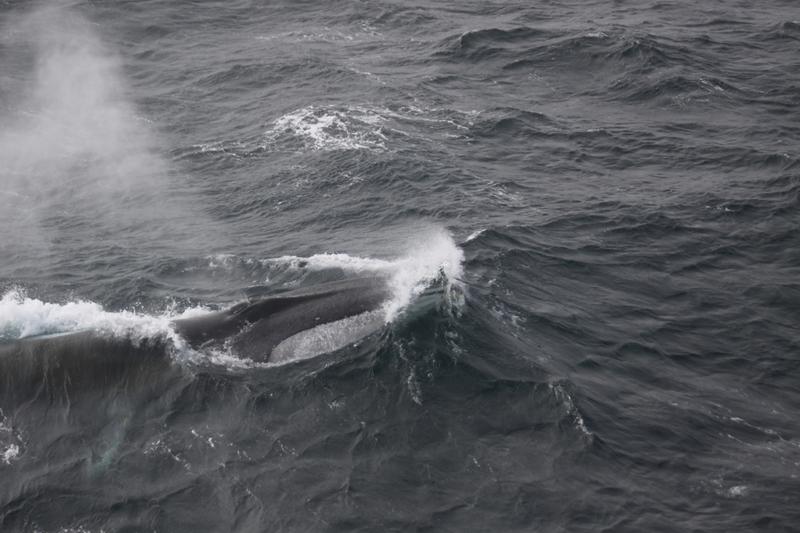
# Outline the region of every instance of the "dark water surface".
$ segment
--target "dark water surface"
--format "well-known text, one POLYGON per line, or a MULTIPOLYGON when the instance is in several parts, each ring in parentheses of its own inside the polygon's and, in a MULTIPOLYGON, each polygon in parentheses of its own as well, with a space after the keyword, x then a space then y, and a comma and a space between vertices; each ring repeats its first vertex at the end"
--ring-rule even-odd
POLYGON ((89 331, 104 337, 108 347, 88 353, 51 350, 0 358, 0 530, 50 532, 151 531, 797 531, 800 518, 800 8, 798 2, 393 2, 97 1, 0 3, 0 348, 28 336, 89 331), (189 350, 169 325, 172 317, 228 306, 250 295, 376 272, 390 273, 395 293, 383 327, 335 351, 300 343, 287 364, 256 363, 228 349, 189 350))

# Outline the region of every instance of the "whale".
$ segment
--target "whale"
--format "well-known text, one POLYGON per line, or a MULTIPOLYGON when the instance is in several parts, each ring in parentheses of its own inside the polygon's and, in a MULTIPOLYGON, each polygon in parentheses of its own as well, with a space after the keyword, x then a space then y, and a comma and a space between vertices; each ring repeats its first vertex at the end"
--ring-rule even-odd
POLYGON ((368 277, 329 282, 291 290, 240 303, 224 310, 190 318, 174 320, 172 324, 177 333, 195 349, 222 344, 230 346, 235 353, 257 361, 268 361, 275 348, 282 342, 301 332, 379 309, 391 296, 387 279, 380 277, 368 277))
MULTIPOLYGON (((173 320, 170 325, 183 341, 196 350, 223 348, 238 356, 257 362, 270 362, 274 351, 287 341, 301 334, 354 317, 376 312, 382 317, 381 308, 392 296, 387 278, 374 276, 326 282, 253 297, 222 310, 173 320)), ((63 388, 78 389, 102 383, 139 387, 173 370, 169 357, 171 341, 164 335, 144 339, 112 335, 98 331, 85 330, 73 332, 17 339, 0 343, 0 405, 14 398, 60 393, 63 388)))

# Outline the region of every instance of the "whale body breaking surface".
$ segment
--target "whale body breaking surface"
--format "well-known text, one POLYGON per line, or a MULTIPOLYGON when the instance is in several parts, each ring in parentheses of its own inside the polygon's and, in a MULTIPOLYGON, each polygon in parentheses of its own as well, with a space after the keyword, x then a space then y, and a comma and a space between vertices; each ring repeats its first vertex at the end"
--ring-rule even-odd
MULTIPOLYGON (((366 277, 332 282, 296 289, 238 304, 225 310, 198 316, 176 320, 172 323, 176 331, 195 349, 223 345, 230 346, 235 353, 255 361, 269 361, 274 351, 282 342, 294 337, 300 333, 333 324, 340 324, 347 319, 376 311, 392 296, 385 277, 366 277)), ((372 319, 366 322, 375 323, 375 312, 372 319)))
POLYGON ((0 406, 15 406, 40 396, 67 398, 75 392, 120 385, 141 391, 184 374, 183 367, 234 371, 281 366, 355 346, 394 323, 402 316, 417 313, 417 299, 424 307, 433 293, 444 306, 459 305, 460 299, 448 301, 460 288, 462 253, 447 234, 438 234, 422 248, 393 261, 326 253, 306 257, 288 256, 258 260, 227 255, 206 257, 208 269, 229 274, 241 263, 249 268, 260 264, 266 285, 253 284, 229 290, 245 295, 239 303, 215 304, 194 301, 182 308, 169 299, 150 313, 130 309, 106 310, 100 303, 74 298, 60 303, 43 301, 27 295, 24 288, 10 290, 0 297, 0 406))
POLYGON ((386 277, 371 276, 329 282, 288 290, 242 302, 225 309, 172 320, 168 326, 178 335, 171 338, 162 334, 134 337, 127 335, 109 336, 101 330, 88 329, 58 334, 45 334, 15 339, 0 345, 0 358, 7 364, 13 362, 18 371, 20 367, 64 367, 64 361, 56 364, 51 361, 58 353, 79 365, 91 353, 102 353, 107 365, 110 352, 126 356, 131 352, 166 352, 169 342, 188 345, 193 350, 229 349, 238 356, 256 362, 283 362, 289 359, 288 353, 304 347, 308 351, 331 351, 377 330, 385 321, 386 314, 382 309, 392 296, 386 277), (318 340, 316 348, 308 344, 311 337, 318 340), (278 361, 273 361, 273 351, 279 354, 278 361))

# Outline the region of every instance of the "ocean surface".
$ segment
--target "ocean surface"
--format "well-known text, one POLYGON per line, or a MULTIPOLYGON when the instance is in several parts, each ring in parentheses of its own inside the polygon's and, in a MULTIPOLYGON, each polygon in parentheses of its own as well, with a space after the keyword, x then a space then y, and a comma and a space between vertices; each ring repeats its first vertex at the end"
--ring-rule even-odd
POLYGON ((800 3, 794 1, 285 1, 1 1, 0 6, 0 355, 0 469, 0 531, 45 533, 261 531, 383 532, 396 531, 666 532, 799 531, 800 525, 800 3), (251 297, 377 273, 390 278, 392 291, 377 329, 319 330, 294 343, 279 362, 248 357, 229 346, 191 348, 175 330, 171 320, 226 308, 251 297), (57 349, 60 338, 86 333, 103 338, 108 348, 66 353, 57 349), (10 348, 42 335, 52 349, 17 358, 10 348))

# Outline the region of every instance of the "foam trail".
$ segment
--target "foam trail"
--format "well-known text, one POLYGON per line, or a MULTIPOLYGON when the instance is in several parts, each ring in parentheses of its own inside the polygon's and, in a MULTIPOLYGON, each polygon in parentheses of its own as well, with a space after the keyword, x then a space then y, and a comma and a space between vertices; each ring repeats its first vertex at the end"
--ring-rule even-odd
POLYGON ((117 337, 126 337, 136 342, 154 338, 164 338, 170 340, 175 348, 181 350, 186 348, 186 344, 174 330, 171 324, 172 320, 196 315, 208 311, 201 308, 192 308, 178 315, 166 314, 155 316, 128 311, 112 312, 106 311, 97 303, 86 301, 78 301, 61 304, 43 302, 37 299, 25 297, 20 291, 13 290, 0 297, 0 342, 44 335, 54 335, 72 333, 83 331, 92 331, 102 335, 117 337))

